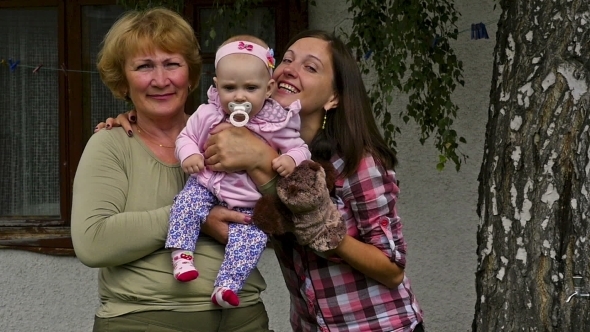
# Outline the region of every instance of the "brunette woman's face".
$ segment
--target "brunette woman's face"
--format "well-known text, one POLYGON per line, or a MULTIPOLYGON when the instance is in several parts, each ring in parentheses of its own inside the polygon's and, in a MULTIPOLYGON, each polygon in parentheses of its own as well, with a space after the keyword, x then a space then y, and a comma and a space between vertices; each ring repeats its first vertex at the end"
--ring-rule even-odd
POLYGON ((271 96, 283 106, 288 106, 299 98, 302 107, 301 114, 303 116, 321 111, 323 116, 324 111, 335 107, 337 103, 337 98, 333 88, 333 82, 334 76, 331 52, 328 42, 321 39, 308 37, 297 40, 285 53, 284 57, 273 73, 273 77, 277 84, 277 88, 271 96))

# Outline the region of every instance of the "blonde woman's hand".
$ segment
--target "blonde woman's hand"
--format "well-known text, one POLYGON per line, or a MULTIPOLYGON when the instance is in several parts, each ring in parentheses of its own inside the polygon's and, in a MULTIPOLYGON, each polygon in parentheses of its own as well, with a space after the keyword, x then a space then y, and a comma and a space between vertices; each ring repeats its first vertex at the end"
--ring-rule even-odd
POLYGON ((101 122, 94 128, 94 134, 102 129, 110 130, 114 127, 123 127, 129 137, 133 136, 133 130, 131 124, 136 122, 136 110, 131 110, 131 111, 124 113, 119 114, 116 118, 109 118, 104 121, 106 122, 101 122))

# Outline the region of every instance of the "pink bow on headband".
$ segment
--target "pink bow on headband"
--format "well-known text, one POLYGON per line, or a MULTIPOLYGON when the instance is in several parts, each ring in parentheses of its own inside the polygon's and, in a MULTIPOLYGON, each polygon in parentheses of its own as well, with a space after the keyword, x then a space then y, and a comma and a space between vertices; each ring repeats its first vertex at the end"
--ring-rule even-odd
POLYGON ((245 50, 252 51, 253 49, 253 45, 251 44, 246 44, 242 42, 239 42, 238 47, 238 49, 242 50, 243 49, 247 49, 245 50))

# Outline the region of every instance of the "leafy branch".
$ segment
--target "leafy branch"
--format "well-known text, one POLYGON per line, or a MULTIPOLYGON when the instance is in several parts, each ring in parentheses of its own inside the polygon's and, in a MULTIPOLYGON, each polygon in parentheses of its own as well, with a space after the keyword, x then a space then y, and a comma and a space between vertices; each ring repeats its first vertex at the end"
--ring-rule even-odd
POLYGON ((357 55, 363 74, 376 73, 377 79, 370 88, 369 94, 373 104, 375 114, 380 121, 387 142, 395 149, 396 145, 394 138, 396 133, 400 133, 400 128, 392 123, 392 112, 388 109, 392 102, 394 89, 409 95, 407 107, 399 113, 405 123, 412 119, 420 126, 421 136, 419 140, 423 144, 433 134, 436 149, 440 152, 437 169, 442 170, 448 160, 453 162, 457 171, 468 156, 459 151, 459 143, 466 143, 465 138, 458 136, 452 125, 457 115, 458 107, 451 100, 451 95, 458 84, 464 85, 462 74, 462 62, 458 60, 448 41, 457 39, 458 31, 456 24, 459 15, 451 0, 436 1, 424 0, 393 0, 383 1, 347 0, 349 4, 348 12, 353 16, 351 33, 345 33, 349 45, 357 55))
POLYGON ((243 18, 250 18, 253 13, 252 9, 257 5, 261 4, 262 0, 235 0, 232 5, 221 3, 220 0, 216 0, 213 7, 217 10, 211 15, 210 15, 204 23, 204 29, 209 30, 209 39, 204 41, 206 47, 211 42, 215 41, 218 35, 226 36, 230 36, 232 31, 245 31, 247 28, 246 22, 249 20, 243 18), (223 24, 219 24, 219 22, 223 22, 223 24))

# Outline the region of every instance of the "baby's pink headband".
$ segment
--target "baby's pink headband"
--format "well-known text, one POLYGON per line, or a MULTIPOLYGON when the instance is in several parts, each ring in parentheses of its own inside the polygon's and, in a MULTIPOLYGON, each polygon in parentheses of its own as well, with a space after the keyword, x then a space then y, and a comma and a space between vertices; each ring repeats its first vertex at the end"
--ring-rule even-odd
POLYGON ((257 57, 263 61, 267 67, 271 76, 272 76, 272 71, 275 66, 274 54, 273 50, 269 48, 267 49, 257 44, 249 42, 241 41, 235 41, 222 46, 217 50, 215 60, 215 68, 217 68, 217 65, 220 59, 228 55, 233 54, 241 53, 242 54, 250 54, 257 57))

